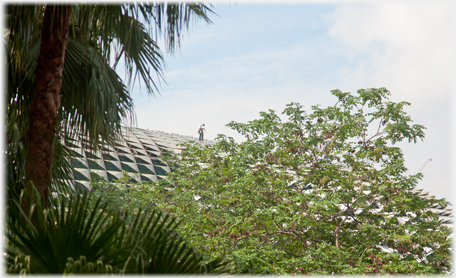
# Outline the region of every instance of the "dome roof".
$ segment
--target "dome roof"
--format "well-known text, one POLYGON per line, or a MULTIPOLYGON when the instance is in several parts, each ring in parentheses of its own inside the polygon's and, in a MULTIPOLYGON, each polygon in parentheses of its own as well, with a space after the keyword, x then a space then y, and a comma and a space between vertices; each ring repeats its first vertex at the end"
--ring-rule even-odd
MULTIPOLYGON (((156 181, 165 177, 170 170, 166 162, 160 160, 159 156, 164 153, 169 152, 180 153, 184 147, 178 145, 191 141, 198 141, 197 138, 175 134, 132 127, 122 127, 121 138, 114 146, 101 146, 95 151, 84 148, 84 143, 75 141, 66 144, 73 152, 72 159, 72 163, 74 167, 73 180, 75 185, 83 186, 90 188, 91 171, 109 181, 117 180, 123 176, 123 171, 126 171, 133 180, 137 182, 141 182, 156 181)), ((202 144, 210 144, 215 142, 204 140, 202 144)))

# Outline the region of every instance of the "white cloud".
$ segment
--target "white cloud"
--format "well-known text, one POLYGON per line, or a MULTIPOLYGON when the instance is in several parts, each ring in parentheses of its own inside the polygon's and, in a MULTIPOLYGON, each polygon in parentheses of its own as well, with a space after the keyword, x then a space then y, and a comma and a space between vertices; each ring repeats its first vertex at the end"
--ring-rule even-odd
POLYGON ((440 198, 449 197, 450 181, 450 114, 450 102, 453 88, 454 38, 452 19, 454 5, 449 2, 421 2, 412 4, 403 2, 375 4, 341 5, 329 17, 332 23, 329 34, 341 48, 341 54, 350 57, 355 61, 354 66, 341 69, 338 73, 344 82, 343 86, 346 91, 367 87, 387 87, 392 93, 391 101, 409 101, 413 105, 407 109, 415 123, 422 124, 427 127, 425 142, 416 144, 401 144, 410 173, 416 173, 428 158, 434 158, 423 171, 425 177, 419 186, 440 198))
POLYGON ((452 64, 453 60, 452 5, 448 2, 408 4, 402 2, 372 5, 342 5, 333 13, 331 18, 334 24, 329 31, 330 36, 344 44, 346 53, 350 55, 358 55, 362 53, 370 57, 360 63, 355 70, 349 69, 340 73, 347 77, 348 83, 360 81, 381 85, 393 90, 397 100, 414 100, 414 104, 418 107, 429 104, 429 93, 433 96, 431 101, 441 101, 449 96, 451 90, 452 64))

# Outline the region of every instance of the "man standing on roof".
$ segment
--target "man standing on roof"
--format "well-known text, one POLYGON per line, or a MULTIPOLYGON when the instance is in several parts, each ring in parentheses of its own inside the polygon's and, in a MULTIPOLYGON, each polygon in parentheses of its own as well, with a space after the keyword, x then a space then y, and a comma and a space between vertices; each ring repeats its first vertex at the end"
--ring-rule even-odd
POLYGON ((203 123, 200 127, 198 131, 199 135, 199 140, 201 141, 205 140, 203 139, 205 130, 205 124, 203 123))

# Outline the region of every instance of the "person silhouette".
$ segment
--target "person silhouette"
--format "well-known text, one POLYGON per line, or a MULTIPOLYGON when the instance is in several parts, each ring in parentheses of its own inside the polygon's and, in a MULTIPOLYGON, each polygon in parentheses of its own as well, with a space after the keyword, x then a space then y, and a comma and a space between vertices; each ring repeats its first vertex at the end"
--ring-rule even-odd
POLYGON ((202 141, 204 140, 205 124, 203 123, 200 127, 198 131, 199 135, 199 140, 202 141))

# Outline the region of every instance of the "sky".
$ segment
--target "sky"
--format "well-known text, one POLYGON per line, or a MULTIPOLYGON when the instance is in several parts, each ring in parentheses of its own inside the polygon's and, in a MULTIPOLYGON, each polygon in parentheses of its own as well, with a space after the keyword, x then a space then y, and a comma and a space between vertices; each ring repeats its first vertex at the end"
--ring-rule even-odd
POLYGON ((309 113, 312 105, 320 104, 323 108, 335 104, 336 98, 329 92, 334 89, 355 93, 357 89, 386 87, 392 94, 390 100, 395 102, 406 101, 412 104, 406 109, 414 123, 426 126, 426 139, 415 144, 404 143, 399 145, 403 150, 408 174, 416 174, 428 160, 422 171, 424 177, 417 186, 437 198, 445 198, 453 203, 455 199, 451 187, 454 177, 451 172, 454 149, 452 142, 453 131, 452 124, 455 116, 452 112, 455 81, 454 56, 455 23, 452 17, 455 6, 451 1, 403 2, 378 1, 374 3, 337 1, 330 3, 230 3, 213 3, 213 10, 218 15, 210 15, 211 24, 200 21, 192 25, 183 37, 180 50, 172 54, 164 52, 166 67, 164 72, 166 83, 161 82, 159 95, 151 96, 138 86, 132 88, 138 127, 197 137, 197 130, 203 122, 206 127, 206 137, 213 140, 219 133, 231 136, 240 142, 244 138, 224 125, 232 121, 245 122, 258 118, 260 111, 275 110, 280 114, 289 102, 300 102, 309 113))

